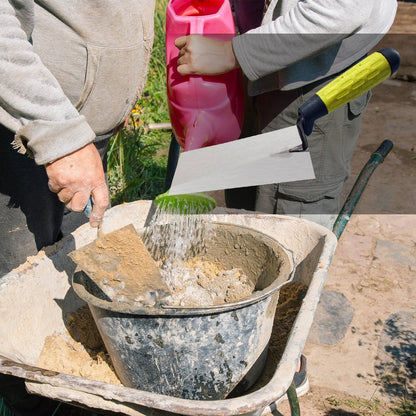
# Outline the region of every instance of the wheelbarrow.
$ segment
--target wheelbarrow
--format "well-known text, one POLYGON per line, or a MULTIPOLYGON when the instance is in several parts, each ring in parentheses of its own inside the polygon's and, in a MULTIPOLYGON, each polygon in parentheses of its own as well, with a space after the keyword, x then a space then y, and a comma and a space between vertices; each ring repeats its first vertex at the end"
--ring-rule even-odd
MULTIPOLYGON (((202 415, 206 416, 231 415, 260 415, 267 410, 268 406, 287 393, 293 416, 300 414, 295 388, 292 380, 309 332, 337 243, 373 171, 393 147, 391 141, 385 141, 366 164, 355 184, 335 224, 333 233, 320 225, 301 219, 290 217, 252 213, 248 214, 238 210, 217 208, 205 217, 210 220, 245 226, 255 229, 276 239, 285 247, 294 252, 294 260, 297 265, 293 280, 306 286, 307 290, 285 344, 283 353, 266 384, 247 393, 222 400, 191 400, 168 396, 65 374, 36 366, 36 362, 42 350, 46 337, 66 332, 65 314, 77 310, 85 304, 74 292, 70 283, 75 267, 67 254, 74 249, 90 243, 96 238, 96 232, 86 224, 53 246, 49 247, 27 262, 0 279, 0 309, 2 317, 0 328, 0 372, 24 379, 29 392, 78 406, 93 409, 96 413, 111 411, 133 416, 202 415)), ((117 206, 107 211, 103 231, 109 232, 131 223, 139 230, 143 228, 152 214, 153 206, 151 201, 138 201, 117 206)))

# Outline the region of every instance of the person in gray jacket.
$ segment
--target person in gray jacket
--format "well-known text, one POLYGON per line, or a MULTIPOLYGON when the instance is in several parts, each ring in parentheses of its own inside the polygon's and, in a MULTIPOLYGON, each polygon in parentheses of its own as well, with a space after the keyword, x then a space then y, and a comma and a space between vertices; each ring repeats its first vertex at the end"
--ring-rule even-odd
POLYGON ((77 212, 82 212, 91 196, 93 203, 90 224, 94 227, 98 226, 109 203, 109 195, 105 175, 105 160, 108 141, 115 130, 128 116, 144 87, 153 40, 154 0, 95 0, 87 2, 64 2, 57 0, 0 0, 0 234, 0 277, 43 247, 55 243, 60 237, 64 207, 77 212))
MULTIPOLYGON (((393 23, 397 5, 397 0, 343 0, 335 2, 331 0, 267 0, 261 25, 253 29, 255 22, 259 20, 259 4, 264 0, 233 0, 238 22, 245 22, 238 35, 233 40, 224 42, 197 35, 179 37, 175 44, 179 49, 178 72, 182 74, 215 75, 240 67, 248 80, 248 95, 252 97, 253 114, 246 112, 246 117, 253 116, 255 124, 247 122, 249 135, 280 129, 296 124, 297 110, 301 104, 332 79, 365 56, 381 39, 393 23), (252 22, 248 21, 250 16, 245 9, 246 5, 257 12, 252 14, 252 22)), ((258 186, 252 194, 249 189, 232 190, 226 191, 227 206, 238 208, 254 209, 263 212, 303 217, 319 223, 331 229, 340 208, 340 196, 343 185, 350 174, 350 161, 360 131, 361 117, 370 97, 369 92, 315 122, 313 133, 308 138, 316 179, 312 180, 258 186)))

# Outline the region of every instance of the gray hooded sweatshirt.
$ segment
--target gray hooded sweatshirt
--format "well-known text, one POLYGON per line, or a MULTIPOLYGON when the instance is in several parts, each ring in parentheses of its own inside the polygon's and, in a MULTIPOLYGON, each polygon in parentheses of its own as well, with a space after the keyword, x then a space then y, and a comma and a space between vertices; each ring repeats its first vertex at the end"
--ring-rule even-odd
POLYGON ((0 0, 0 123, 15 132, 14 146, 22 153, 32 154, 37 164, 45 164, 79 149, 94 140, 97 135, 108 133, 126 118, 141 93, 145 83, 153 40, 154 0, 91 0, 87 1, 35 0, 0 0))

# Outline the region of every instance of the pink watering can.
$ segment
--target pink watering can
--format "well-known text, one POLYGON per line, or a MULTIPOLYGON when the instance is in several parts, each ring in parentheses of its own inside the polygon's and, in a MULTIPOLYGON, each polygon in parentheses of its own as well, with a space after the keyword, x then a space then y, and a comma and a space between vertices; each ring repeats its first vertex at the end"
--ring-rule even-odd
POLYGON ((229 0, 170 0, 167 6, 166 21, 167 90, 169 112, 172 126, 177 142, 186 151, 235 140, 240 136, 244 113, 244 94, 241 71, 236 70, 217 76, 181 76, 177 71, 178 50, 173 43, 177 37, 190 34, 199 34, 221 40, 230 40, 235 34, 235 27, 229 0))

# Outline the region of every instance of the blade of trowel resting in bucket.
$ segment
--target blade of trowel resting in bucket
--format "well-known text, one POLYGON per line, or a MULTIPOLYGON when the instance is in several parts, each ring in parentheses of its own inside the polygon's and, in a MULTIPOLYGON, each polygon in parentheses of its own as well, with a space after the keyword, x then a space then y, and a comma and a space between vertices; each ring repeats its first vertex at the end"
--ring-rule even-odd
POLYGON ((154 261, 133 225, 129 225, 109 233, 103 234, 91 243, 68 254, 74 261, 103 292, 112 301, 129 303, 133 306, 153 306, 161 301, 165 296, 169 294, 169 290, 160 273, 154 261))

